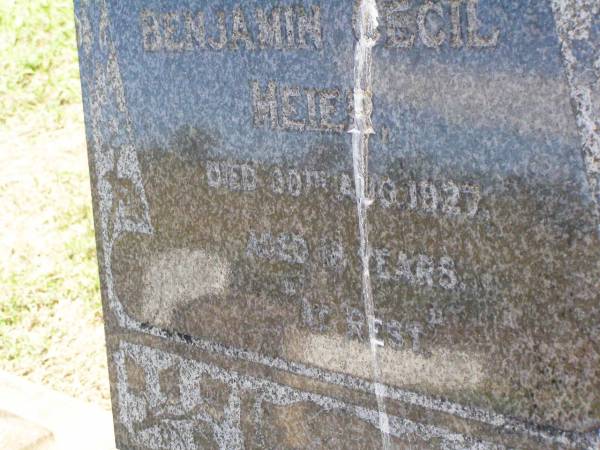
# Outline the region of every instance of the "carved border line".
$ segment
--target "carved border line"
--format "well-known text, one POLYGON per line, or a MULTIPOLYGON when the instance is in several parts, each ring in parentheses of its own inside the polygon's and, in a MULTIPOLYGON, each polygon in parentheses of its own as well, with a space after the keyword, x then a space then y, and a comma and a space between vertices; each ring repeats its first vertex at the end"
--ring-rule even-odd
MULTIPOLYGON (((265 402, 280 406, 308 402, 315 404, 327 411, 342 411, 382 431, 378 411, 349 403, 324 395, 307 392, 265 379, 240 374, 235 371, 223 369, 213 364, 187 359, 179 355, 143 345, 120 341, 119 348, 113 355, 117 373, 117 394, 119 398, 119 418, 134 440, 144 445, 150 442, 142 442, 154 435, 151 433, 145 436, 134 428, 131 408, 135 410, 142 421, 146 414, 140 416, 140 399, 144 397, 153 409, 158 411, 157 415, 164 414, 161 402, 169 405, 167 415, 171 421, 186 417, 186 421, 207 422, 212 426, 214 435, 221 449, 241 449, 243 444, 242 431, 240 427, 240 406, 239 391, 253 391, 258 394, 254 410, 254 419, 260 423, 261 407, 265 402), (226 408, 222 426, 204 414, 186 415, 185 408, 168 400, 160 391, 159 369, 166 370, 178 365, 191 381, 183 390, 189 394, 188 408, 193 409, 194 401, 200 400, 199 395, 194 389, 194 385, 200 377, 207 376, 214 380, 218 380, 228 385, 233 390, 228 403, 234 407, 226 408), (147 395, 137 396, 131 393, 127 385, 127 371, 125 363, 125 356, 131 357, 140 367, 144 368, 147 386, 147 395)), ((503 445, 496 444, 467 436, 441 427, 423 424, 400 417, 390 416, 388 420, 386 435, 399 438, 414 435, 426 441, 441 439, 446 449, 504 449, 503 445)), ((188 443, 188 448, 193 448, 191 436, 187 436, 183 426, 179 440, 188 443)))

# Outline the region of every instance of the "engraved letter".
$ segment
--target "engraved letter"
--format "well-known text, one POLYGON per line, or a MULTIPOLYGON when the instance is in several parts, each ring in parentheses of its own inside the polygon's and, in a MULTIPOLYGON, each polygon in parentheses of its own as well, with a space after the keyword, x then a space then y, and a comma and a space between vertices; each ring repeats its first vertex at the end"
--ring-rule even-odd
POLYGON ((450 43, 453 48, 459 48, 463 46, 461 23, 460 10, 461 4, 463 0, 450 0, 450 7, 451 29, 451 38, 450 43))
POLYGON ((373 335, 371 338, 371 343, 377 346, 382 347, 384 346, 384 341, 380 339, 379 338, 379 334, 383 325, 383 324, 382 320, 372 317, 371 318, 371 319, 373 327, 373 335))
POLYGON ((443 10, 440 3, 434 3, 428 2, 420 7, 417 19, 419 34, 422 41, 427 47, 433 48, 438 47, 444 42, 446 35, 443 30, 439 29, 437 34, 433 35, 430 30, 427 29, 427 20, 430 13, 433 12, 442 18, 443 16, 443 10))
POLYGON ((304 264, 308 259, 308 248, 306 242, 302 237, 295 234, 283 234, 277 240, 277 255, 283 262, 298 264, 304 264))
POLYGON ((270 24, 266 13, 263 9, 259 8, 256 11, 256 20, 258 24, 259 34, 258 39, 260 48, 263 49, 269 48, 282 49, 283 45, 283 40, 281 26, 281 14, 279 8, 273 8, 271 12, 271 20, 270 24))
POLYGON ((250 231, 250 235, 248 241, 246 252, 246 256, 256 256, 261 258, 270 259, 272 258, 273 251, 272 248, 272 239, 270 233, 265 233, 261 235, 257 236, 254 231, 250 231))
POLYGON ((297 170, 290 170, 288 173, 288 189, 291 195, 295 197, 300 196, 302 189, 302 182, 300 174, 297 170))
POLYGON ((321 117, 320 126, 321 124, 321 129, 329 131, 338 131, 340 132, 344 130, 344 124, 336 124, 331 121, 332 117, 336 112, 336 104, 340 94, 339 90, 335 89, 329 89, 320 91, 320 98, 319 105, 321 117))
POLYGON ((164 46, 166 50, 176 52, 184 50, 186 46, 185 37, 184 35, 184 39, 178 39, 178 35, 180 32, 181 26, 179 14, 172 12, 161 15, 164 25, 165 32, 164 37, 164 46))
POLYGON ((409 326, 408 330, 411 336, 412 342, 412 348, 413 352, 417 353, 421 353, 420 337, 423 333, 422 326, 418 323, 413 323, 409 326))
POLYGON ((389 251, 385 249, 375 249, 376 272, 378 277, 381 279, 388 280, 392 278, 386 267, 387 263, 387 259, 389 256, 389 251))
POLYGON ((348 330, 347 335, 349 338, 356 337, 361 341, 363 340, 363 333, 362 333, 364 322, 364 316, 361 311, 355 308, 348 308, 347 313, 347 322, 348 330))
POLYGON ((312 310, 313 308, 309 301, 305 298, 303 298, 302 301, 302 318, 304 325, 305 325, 310 328, 313 328, 315 324, 314 321, 313 312, 312 310))
POLYGON ((327 306, 321 305, 312 306, 306 298, 302 298, 302 318, 305 325, 310 328, 314 330, 322 333, 327 331, 327 319, 330 314, 329 310, 327 306), (315 319, 315 315, 317 316, 315 319))
POLYGON ((450 290, 455 288, 457 284, 457 278, 456 274, 454 270, 454 262, 451 258, 447 257, 442 257, 440 260, 439 270, 440 272, 440 278, 439 283, 442 288, 450 290))
POLYGON ((216 188, 220 187, 221 183, 221 172, 219 167, 219 163, 210 161, 207 161, 207 178, 209 187, 216 188))
POLYGON ((388 5, 385 11, 386 35, 385 47, 390 48, 412 48, 415 39, 414 26, 410 17, 406 12, 411 8, 408 0, 392 0, 388 5))
POLYGON ((160 51, 162 48, 162 38, 159 20, 155 12, 147 10, 143 10, 140 15, 140 20, 142 29, 143 45, 144 50, 150 52, 160 51))
POLYGON ((253 123, 255 127, 260 127, 265 125, 265 120, 270 118, 270 124, 271 128, 276 129, 278 128, 278 111, 276 94, 277 96, 277 87, 275 81, 269 81, 266 92, 263 95, 258 81, 252 81, 253 113, 253 123))
POLYGON ((459 201, 460 195, 460 191, 457 185, 453 181, 449 181, 443 184, 442 190, 447 194, 447 196, 442 207, 443 212, 449 215, 456 215, 460 213, 460 210, 457 205, 459 201))
POLYGON ((398 348, 402 348, 404 344, 404 339, 402 333, 402 326, 398 321, 394 320, 390 320, 390 321, 386 323, 386 329, 389 334, 391 338, 392 343, 398 348))
POLYGON ((320 261, 326 268, 337 271, 343 269, 346 264, 344 253, 344 249, 342 245, 339 241, 327 239, 321 239, 318 250, 318 256, 320 261))
POLYGON ((220 50, 224 48, 227 42, 227 34, 226 25, 225 12, 220 10, 217 14, 218 18, 217 21, 217 27, 219 31, 219 36, 218 40, 211 38, 208 39, 208 42, 211 48, 215 50, 220 50))
POLYGON ((238 7, 236 7, 233 12, 232 36, 231 37, 230 47, 233 49, 238 49, 238 42, 243 42, 246 49, 249 50, 254 49, 255 47, 247 27, 245 18, 242 10, 238 7))
POLYGON ((436 212, 438 205, 438 194, 437 189, 433 183, 426 181, 422 181, 420 184, 420 190, 422 201, 422 206, 425 211, 436 212))
POLYGON ((387 178, 379 182, 378 194, 382 204, 383 208, 388 208, 396 204, 396 196, 397 196, 395 183, 387 178))
POLYGON ((396 265, 396 269, 394 274, 395 278, 403 280, 411 284, 415 281, 411 271, 410 262, 407 256, 404 252, 399 252, 396 265))
POLYGON ((241 168, 242 174, 242 189, 245 191, 252 191, 256 190, 257 181, 256 180, 256 170, 251 166, 247 164, 243 164, 241 168))
POLYGON ((417 282, 421 285, 425 285, 429 287, 433 287, 433 263, 430 257, 423 255, 419 255, 417 258, 416 272, 416 276, 417 282))
POLYGON ((476 216, 478 211, 480 200, 481 202, 481 194, 479 186, 470 184, 468 184, 463 187, 463 191, 468 195, 467 206, 467 217, 472 218, 476 216))
POLYGON ((239 165, 235 164, 229 164, 225 167, 227 167, 227 180, 229 189, 233 191, 237 191, 241 189, 241 169, 239 165))
POLYGON ((284 177, 282 172, 280 168, 276 167, 273 171, 272 189, 275 193, 279 194, 283 194, 284 190, 284 177))
POLYGON ((284 14, 286 33, 286 38, 287 47, 292 49, 296 46, 295 42, 294 25, 294 10, 290 7, 285 7, 284 10, 284 14))
POLYGON ((300 89, 297 87, 284 87, 281 94, 282 100, 282 127, 287 130, 302 131, 304 128, 304 122, 300 120, 297 120, 297 110, 291 99, 300 97, 300 89))
POLYGON ((205 21, 203 11, 199 11, 194 15, 190 12, 186 12, 184 15, 184 22, 186 30, 186 50, 192 50, 195 43, 198 47, 202 49, 206 48, 205 21))
POLYGON ((304 8, 300 7, 298 9, 298 48, 303 49, 307 49, 309 48, 306 42, 306 38, 307 34, 311 38, 316 49, 318 50, 322 48, 322 36, 320 16, 320 6, 312 6, 312 17, 308 16, 304 8))
POLYGON ((411 210, 415 210, 418 206, 417 189, 417 187, 416 182, 412 181, 410 182, 409 183, 409 206, 411 210))
POLYGON ((492 32, 491 36, 487 37, 483 37, 478 35, 480 22, 479 22, 477 9, 479 0, 468 0, 467 7, 467 14, 468 36, 467 42, 469 47, 478 47, 482 48, 487 47, 492 47, 496 46, 499 36, 499 29, 492 32))
POLYGON ((347 197, 354 198, 355 192, 353 187, 353 183, 351 177, 344 173, 340 175, 340 191, 341 197, 347 197))
POLYGON ((317 90, 309 88, 305 90, 305 94, 307 99, 307 107, 308 119, 307 130, 317 130, 318 128, 317 118, 316 97, 317 90))

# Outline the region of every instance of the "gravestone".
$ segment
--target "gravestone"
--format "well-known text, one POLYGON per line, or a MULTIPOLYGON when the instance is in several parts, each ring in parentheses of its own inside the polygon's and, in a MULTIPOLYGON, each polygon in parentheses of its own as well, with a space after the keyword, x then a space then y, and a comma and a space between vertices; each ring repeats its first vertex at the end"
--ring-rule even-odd
POLYGON ((596 0, 458 0, 258 1, 75 0, 79 50, 116 436, 119 448, 168 449, 223 448, 594 448, 600 444, 600 136, 600 6, 596 0))

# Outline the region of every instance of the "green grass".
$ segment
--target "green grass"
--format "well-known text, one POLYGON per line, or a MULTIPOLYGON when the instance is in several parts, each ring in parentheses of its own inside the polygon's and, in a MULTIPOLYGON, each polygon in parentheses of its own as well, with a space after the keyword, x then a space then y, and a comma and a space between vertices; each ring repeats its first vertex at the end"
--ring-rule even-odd
POLYGON ((0 0, 0 75, 0 126, 16 123, 22 123, 34 117, 37 127, 49 129, 62 125, 71 118, 66 114, 65 105, 80 104, 80 86, 78 76, 75 33, 72 0, 0 0))
MULTIPOLYGON (((0 294, 0 360, 14 360, 42 351, 51 344, 51 340, 39 340, 35 335, 60 326, 61 319, 55 312, 57 305, 73 303, 86 316, 81 319, 99 323, 101 310, 92 215, 89 194, 89 181, 85 168, 85 156, 75 152, 84 152, 83 148, 64 148, 56 151, 54 155, 73 165, 69 170, 49 166, 24 174, 23 181, 11 183, 4 189, 0 190, 0 198, 4 207, 3 237, 0 241, 0 249, 5 255, 0 266, 0 284, 3 288, 0 294)), ((43 157, 39 153, 47 150, 32 143, 30 156, 43 157)), ((62 323, 63 328, 69 327, 69 323, 62 323)), ((0 171, 1 176, 7 171, 0 171)))
POLYGON ((0 0, 0 204, 2 208, 0 221, 0 370, 8 370, 76 396, 108 406, 108 385, 101 316, 101 309, 88 172, 83 133, 83 124, 72 0, 0 0))

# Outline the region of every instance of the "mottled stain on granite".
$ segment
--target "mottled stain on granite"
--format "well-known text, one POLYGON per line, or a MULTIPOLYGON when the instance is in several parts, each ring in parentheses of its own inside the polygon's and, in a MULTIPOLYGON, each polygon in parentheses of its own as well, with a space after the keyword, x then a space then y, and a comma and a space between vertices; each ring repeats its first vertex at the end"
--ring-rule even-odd
POLYGON ((214 296, 222 294, 229 283, 229 270, 226 263, 217 256, 199 250, 175 249, 156 255, 150 260, 143 276, 143 290, 142 295, 144 299, 141 315, 144 321, 153 323, 167 328, 174 319, 173 314, 180 309, 186 306, 193 307, 194 301, 205 296, 214 296), (198 276, 199 272, 203 276, 198 276))
MULTIPOLYGON (((423 390, 430 393, 442 394, 449 390, 474 390, 486 381, 485 364, 485 357, 464 352, 451 352, 444 348, 433 349, 426 355, 414 350, 396 350, 389 346, 380 349, 378 353, 378 361, 380 365, 380 381, 394 385, 402 385, 423 390)), ((357 342, 349 341, 340 336, 322 336, 306 333, 286 336, 284 355, 291 360, 301 360, 311 365, 333 371, 340 372, 363 378, 371 377, 369 346, 357 342)))

